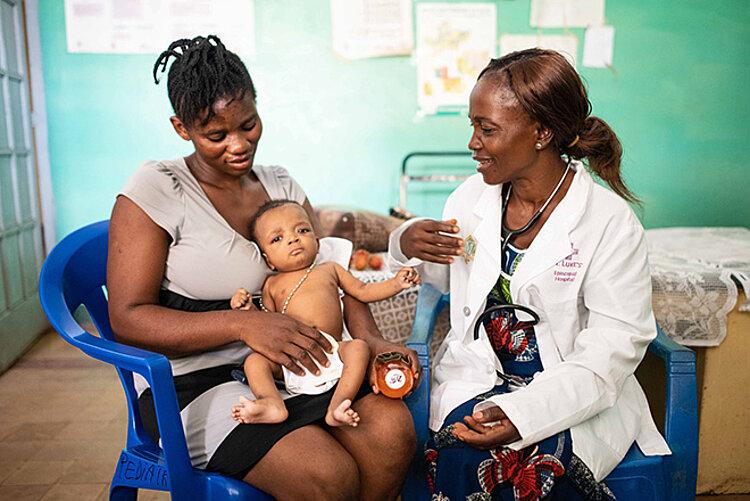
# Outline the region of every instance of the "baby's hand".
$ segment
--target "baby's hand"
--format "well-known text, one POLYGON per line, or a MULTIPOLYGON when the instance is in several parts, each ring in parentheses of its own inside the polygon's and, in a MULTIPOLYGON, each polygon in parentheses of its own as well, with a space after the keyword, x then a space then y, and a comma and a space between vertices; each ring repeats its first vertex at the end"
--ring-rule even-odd
POLYGON ((413 286, 421 284, 420 276, 414 268, 408 267, 403 267, 397 274, 395 278, 397 282, 402 289, 407 289, 413 286))
POLYGON ((251 300, 250 292, 243 288, 240 288, 235 292, 230 301, 230 305, 232 309, 237 310, 249 310, 254 306, 251 300))

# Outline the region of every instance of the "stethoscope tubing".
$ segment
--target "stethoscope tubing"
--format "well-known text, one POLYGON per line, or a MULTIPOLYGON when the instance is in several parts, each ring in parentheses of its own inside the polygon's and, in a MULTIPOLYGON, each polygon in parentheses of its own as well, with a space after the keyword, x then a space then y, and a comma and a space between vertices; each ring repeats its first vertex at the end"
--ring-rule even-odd
MULTIPOLYGON (((501 235, 501 256, 504 256, 506 250, 509 243, 512 238, 527 231, 534 225, 560 188, 571 166, 571 158, 568 157, 566 168, 557 185, 543 205, 522 228, 514 230, 507 229, 504 223, 504 219, 510 197, 510 192, 513 185, 509 183, 507 193, 503 202, 501 227, 505 236, 501 235)), ((534 320, 534 325, 539 323, 540 319, 536 312, 524 306, 513 304, 500 304, 488 308, 479 316, 474 325, 474 340, 479 339, 479 331, 480 325, 488 315, 496 311, 509 310, 520 310, 530 315, 534 320)))
POLYGON ((484 319, 494 312, 508 310, 512 311, 515 310, 519 310, 530 315, 534 320, 532 325, 536 325, 540 322, 540 318, 536 312, 525 306, 514 304, 499 304, 486 309, 478 318, 474 325, 474 330, 473 334, 474 340, 478 340, 480 325, 483 323, 484 319))

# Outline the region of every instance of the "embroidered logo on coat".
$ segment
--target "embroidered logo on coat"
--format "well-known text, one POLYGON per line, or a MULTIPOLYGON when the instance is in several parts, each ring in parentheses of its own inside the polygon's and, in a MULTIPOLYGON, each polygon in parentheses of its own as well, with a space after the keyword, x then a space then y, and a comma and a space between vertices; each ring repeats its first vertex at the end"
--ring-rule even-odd
POLYGON ((575 279, 579 270, 583 267, 583 262, 578 259, 579 249, 575 247, 571 241, 571 253, 566 257, 556 263, 553 273, 555 282, 573 282, 575 279))
POLYGON ((462 248, 463 254, 463 258, 466 264, 473 260, 476 252, 476 242, 471 234, 464 239, 464 244, 462 248))

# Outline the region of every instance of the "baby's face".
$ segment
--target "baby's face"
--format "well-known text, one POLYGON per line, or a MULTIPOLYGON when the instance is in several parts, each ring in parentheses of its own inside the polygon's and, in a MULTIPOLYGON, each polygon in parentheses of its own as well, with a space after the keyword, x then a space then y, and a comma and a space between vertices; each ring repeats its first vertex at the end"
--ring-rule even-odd
POLYGON ((276 270, 283 272, 300 270, 309 267, 314 261, 318 251, 318 243, 317 238, 306 212, 301 206, 294 204, 286 204, 268 211, 261 215, 255 223, 255 237, 269 265, 276 270))

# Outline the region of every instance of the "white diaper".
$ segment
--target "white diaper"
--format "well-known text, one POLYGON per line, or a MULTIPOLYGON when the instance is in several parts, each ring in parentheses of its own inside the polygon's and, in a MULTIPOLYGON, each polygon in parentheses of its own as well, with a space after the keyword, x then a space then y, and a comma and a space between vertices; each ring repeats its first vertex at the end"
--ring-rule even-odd
POLYGON ((337 383, 341 376, 343 368, 343 363, 339 355, 339 344, 334 338, 321 330, 321 334, 332 344, 334 352, 331 354, 326 353, 330 362, 329 367, 322 367, 315 361, 321 371, 320 375, 316 376, 310 373, 305 369, 306 375, 300 376, 288 370, 286 367, 282 366, 284 380, 287 392, 291 395, 303 394, 312 395, 323 393, 329 390, 337 383))

